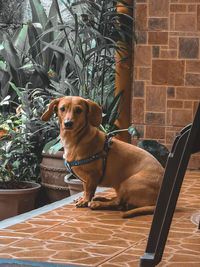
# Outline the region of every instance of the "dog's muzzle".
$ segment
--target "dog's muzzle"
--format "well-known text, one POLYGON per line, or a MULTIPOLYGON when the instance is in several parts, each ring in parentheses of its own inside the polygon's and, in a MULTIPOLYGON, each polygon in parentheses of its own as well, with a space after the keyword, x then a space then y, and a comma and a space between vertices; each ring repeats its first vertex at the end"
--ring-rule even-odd
POLYGON ((70 120, 65 120, 64 123, 65 128, 69 130, 72 129, 73 125, 73 122, 70 120))

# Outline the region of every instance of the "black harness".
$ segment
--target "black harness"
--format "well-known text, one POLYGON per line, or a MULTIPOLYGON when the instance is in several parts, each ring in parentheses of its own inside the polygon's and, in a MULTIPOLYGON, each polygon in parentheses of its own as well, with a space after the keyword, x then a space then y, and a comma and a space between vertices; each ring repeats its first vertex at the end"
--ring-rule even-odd
POLYGON ((70 161, 65 160, 65 165, 67 169, 68 172, 76 178, 82 181, 81 178, 76 175, 72 169, 72 167, 87 164, 91 162, 100 158, 104 159, 103 160, 103 173, 99 182, 100 183, 102 182, 105 172, 107 163, 107 159, 108 153, 112 144, 113 144, 112 137, 115 135, 113 134, 108 134, 107 133, 106 138, 104 145, 103 152, 100 152, 96 154, 89 158, 84 159, 76 161, 68 162, 70 161))

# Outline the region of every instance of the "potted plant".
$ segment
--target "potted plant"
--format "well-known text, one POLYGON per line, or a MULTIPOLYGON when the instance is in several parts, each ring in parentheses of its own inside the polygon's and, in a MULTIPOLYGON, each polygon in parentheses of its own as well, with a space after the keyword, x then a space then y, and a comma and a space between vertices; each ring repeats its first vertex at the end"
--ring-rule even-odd
POLYGON ((41 159, 43 144, 56 137, 58 127, 54 119, 46 126, 41 125, 38 118, 41 110, 54 98, 66 95, 78 95, 89 98, 102 105, 108 97, 114 98, 115 54, 116 51, 120 54, 123 48, 118 41, 123 39, 131 33, 126 29, 129 26, 119 27, 119 22, 123 15, 116 12, 116 2, 102 1, 104 0, 88 1, 70 1, 62 2, 69 14, 69 19, 63 22, 62 13, 59 8, 58 1, 54 0, 48 16, 46 14, 39 0, 29 0, 32 10, 32 21, 25 25, 14 34, 12 38, 5 34, 4 41, 0 47, 0 53, 4 60, 0 62, 0 76, 2 77, 1 88, 1 97, 5 97, 9 92, 11 99, 23 104, 23 114, 27 115, 26 129, 35 145, 33 151, 37 156, 40 161, 41 159), (21 101, 17 90, 12 90, 12 82, 23 93, 25 105, 21 101))
MULTIPOLYGON (((63 95, 67 94, 67 90, 60 87, 58 91, 51 86, 51 82, 56 82, 59 77, 59 69, 56 73, 52 71, 51 67, 55 64, 62 68, 60 57, 50 48, 44 49, 44 42, 51 42, 54 38, 54 34, 51 32, 41 39, 39 37, 43 31, 52 26, 52 22, 47 16, 39 0, 30 0, 30 4, 32 9, 32 13, 33 21, 28 23, 16 31, 12 37, 4 33, 2 44, 0 46, 0 54, 3 59, 0 62, 1 91, 0 100, 10 94, 12 100, 23 106, 22 110, 22 114, 26 119, 26 132, 30 134, 31 141, 33 142, 32 152, 38 157, 37 161, 38 165, 36 171, 39 176, 39 164, 42 158, 42 149, 45 143, 54 138, 58 132, 58 128, 55 121, 51 121, 48 125, 44 126, 39 119, 44 110, 45 103, 48 102, 57 95, 63 95), (56 63, 58 58, 59 64, 56 63), (53 127, 54 131, 51 130, 53 127)), ((48 167, 44 161, 41 166, 41 175, 44 179, 42 183, 47 202, 53 202, 69 195, 68 189, 63 180, 66 171, 65 167, 57 166, 58 162, 62 162, 62 152, 58 152, 53 158, 55 162, 54 168, 51 163, 48 167), (52 169, 55 175, 52 178, 52 169)), ((53 18, 55 9, 51 8, 49 16, 53 18)), ((8 110, 13 111, 14 106, 11 101, 8 110)), ((53 156, 48 154, 44 157, 48 159, 53 156)), ((5 134, 2 129, 1 134, 5 134)))
MULTIPOLYGON (((37 182, 36 171, 35 173, 37 159, 36 159, 34 154, 31 153, 32 145, 27 139, 27 137, 23 130, 24 123, 22 118, 21 118, 16 114, 12 114, 8 116, 8 114, 4 114, 0 111, 0 131, 4 130, 4 135, 2 135, 0 142, 0 213, 0 220, 29 211, 35 207, 35 202, 37 194, 40 188, 40 184, 37 182)), ((4 105, 8 105, 8 96, 7 99, 0 102, 0 108, 4 105)))
POLYGON ((47 153, 43 154, 42 151, 46 141, 50 140, 55 137, 58 133, 58 125, 57 120, 53 120, 45 126, 42 123, 39 118, 43 114, 44 110, 44 105, 45 97, 41 95, 41 92, 25 88, 26 89, 20 89, 16 87, 13 83, 10 83, 12 87, 15 91, 18 96, 18 99, 21 103, 21 115, 24 120, 24 131, 29 138, 33 145, 31 151, 37 159, 36 164, 35 174, 39 177, 40 175, 40 182, 42 186, 44 199, 43 200, 44 204, 53 202, 61 199, 65 197, 69 196, 69 191, 67 186, 64 182, 64 177, 67 172, 65 167, 63 163, 63 152, 59 151, 55 154, 51 154, 47 153))

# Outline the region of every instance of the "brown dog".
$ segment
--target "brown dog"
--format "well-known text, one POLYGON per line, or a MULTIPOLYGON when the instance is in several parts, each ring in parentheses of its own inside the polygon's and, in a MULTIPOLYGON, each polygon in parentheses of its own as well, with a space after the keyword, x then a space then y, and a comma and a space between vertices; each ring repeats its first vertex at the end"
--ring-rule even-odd
POLYGON ((101 107, 92 101, 84 99, 80 97, 69 97, 54 99, 50 104, 46 112, 42 115, 41 120, 48 121, 55 111, 57 113, 60 126, 60 135, 64 148, 66 162, 72 162, 83 161, 84 164, 71 167, 74 174, 82 179, 84 183, 84 196, 78 200, 76 204, 77 207, 84 207, 88 206, 92 209, 114 209, 122 206, 130 210, 123 212, 123 217, 130 217, 143 214, 153 213, 154 211, 164 169, 157 160, 147 152, 133 145, 114 139, 113 144, 109 147, 109 151, 105 150, 105 134, 98 129, 102 119, 102 111, 101 107), (105 187, 111 187, 115 189, 117 197, 108 201, 94 201, 93 196, 98 185, 105 187), (99 155, 94 160, 93 155, 99 155), (84 162, 88 158, 93 160, 84 162))

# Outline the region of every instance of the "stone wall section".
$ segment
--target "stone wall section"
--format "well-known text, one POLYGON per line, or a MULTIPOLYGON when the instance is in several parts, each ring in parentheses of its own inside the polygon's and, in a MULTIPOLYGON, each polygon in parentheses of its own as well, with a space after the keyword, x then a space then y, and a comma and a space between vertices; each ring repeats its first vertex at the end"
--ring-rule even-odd
MULTIPOLYGON (((139 25, 139 29, 137 29, 138 42, 135 46, 134 59, 133 104, 132 102, 132 122, 138 129, 144 138, 151 139, 155 139, 165 145, 170 149, 175 137, 184 126, 192 122, 200 97, 200 0, 136 0, 136 21, 139 25)), ((197 153, 190 162, 190 167, 200 168, 200 158, 197 153)))

